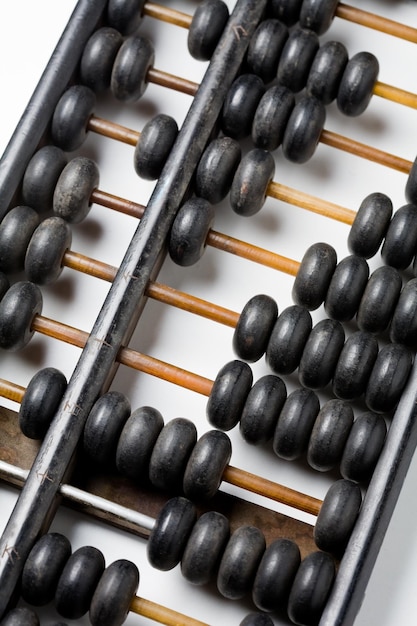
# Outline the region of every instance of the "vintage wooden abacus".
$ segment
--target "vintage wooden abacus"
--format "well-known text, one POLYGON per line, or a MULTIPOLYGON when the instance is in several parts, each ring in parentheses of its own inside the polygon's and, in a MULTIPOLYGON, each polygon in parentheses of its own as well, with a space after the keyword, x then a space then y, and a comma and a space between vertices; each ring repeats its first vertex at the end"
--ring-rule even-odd
MULTIPOLYGON (((138 592, 199 621, 195 621, 127 595, 128 624, 143 623, 133 610, 162 623, 236 624, 273 601, 257 578, 254 605, 250 593, 266 543, 294 550, 284 558, 269 551, 270 565, 281 558, 281 573, 292 589, 288 619, 286 594, 270 614, 274 623, 352 624, 357 616, 371 572, 415 447, 415 376, 410 349, 390 351, 408 333, 414 350, 413 321, 400 297, 401 286, 410 303, 415 247, 408 262, 384 274, 383 297, 362 296, 368 278, 365 261, 353 261, 362 276, 356 303, 365 302, 358 317, 361 330, 380 318, 392 288, 391 312, 397 304, 397 321, 378 335, 380 355, 385 345, 399 377, 391 388, 372 346, 367 353, 368 365, 354 378, 349 359, 366 343, 347 344, 348 337, 357 337, 356 312, 344 315, 352 300, 341 297, 342 281, 352 277, 352 263, 339 281, 339 290, 305 310, 290 342, 285 334, 292 318, 281 316, 296 302, 315 297, 326 267, 313 276, 314 287, 292 289, 303 253, 317 241, 332 244, 340 261, 351 253, 350 225, 363 200, 378 191, 378 220, 372 216, 374 231, 383 227, 380 215, 391 199, 395 211, 413 200, 415 174, 413 169, 416 90, 409 73, 417 37, 413 27, 396 29, 408 42, 385 31, 395 25, 382 19, 381 33, 347 22, 356 14, 362 22, 368 15, 336 3, 321 3, 337 16, 328 31, 318 38, 303 30, 312 59, 325 41, 344 42, 349 59, 362 49, 376 53, 381 81, 369 56, 364 74, 372 85, 363 87, 364 114, 345 116, 333 102, 326 109, 308 100, 310 141, 296 136, 296 121, 280 146, 266 152, 268 108, 279 102, 288 117, 305 86, 295 86, 296 96, 262 87, 248 65, 247 49, 268 4, 272 21, 280 8, 310 3, 227 1, 231 21, 221 21, 223 3, 210 3, 224 33, 211 61, 192 59, 186 47, 191 13, 207 10, 204 2, 112 3, 129 11, 144 3, 144 16, 136 31, 142 42, 125 32, 126 50, 144 60, 147 83, 121 103, 127 71, 119 60, 112 88, 94 98, 85 83, 96 85, 100 78, 84 52, 92 34, 109 22, 107 0, 80 0, 53 57, 1 161, 0 269, 9 274, 0 306, 1 375, 1 471, 3 496, 10 484, 25 485, 15 510, 4 514, 5 529, 0 544, 0 611, 3 616, 16 600, 13 591, 31 547, 49 528, 69 535, 73 546, 89 544, 103 549, 107 563, 124 557, 137 565, 142 575, 138 592), (212 508, 228 516, 232 530, 250 524, 253 544, 250 571, 233 583, 222 565, 219 584, 191 585, 181 577, 171 552, 165 561, 156 540, 145 542, 164 503, 179 492, 154 488, 175 483, 174 466, 189 470, 179 491, 197 500, 198 515, 212 508), (163 117, 164 128, 172 134, 172 150, 157 182, 143 179, 143 154, 134 150, 150 117, 173 116, 180 133, 163 117), (299 545, 302 558, 318 553, 321 573, 317 606, 296 600, 304 583, 293 583, 299 564, 294 545, 299 545), (140 442, 128 420, 129 413, 152 422, 154 440, 159 435, 148 485, 138 479, 140 442), (196 189, 214 199, 215 209, 205 200, 192 207, 205 217, 188 259, 183 224, 175 214, 196 189), (53 366, 65 374, 47 378, 42 414, 62 389, 64 396, 50 428, 34 416, 37 376, 53 366), (211 154, 212 162, 222 154, 222 167, 195 173, 209 142, 227 129, 234 137, 211 154), (231 104, 229 120, 221 112, 239 73, 251 74, 238 115, 231 104), (336 503, 337 524, 324 512, 312 536, 322 500, 339 484, 344 511, 336 503), (60 505, 68 502, 117 527, 96 542, 94 523, 60 505), (54 206, 38 207, 42 229, 31 211, 12 211, 18 205, 50 202, 49 170, 56 172, 54 206), (285 368, 281 362, 295 356, 294 341, 306 345, 310 322, 317 331, 299 366, 285 368), (263 349, 254 354, 247 344, 249 332, 260 331, 252 318, 264 320, 263 349), (320 360, 321 322, 337 309, 340 320, 327 325, 326 359, 320 360), (241 120, 258 110, 257 151, 241 120), (87 187, 76 206, 69 201, 82 168, 87 187), (25 262, 7 232, 31 242, 25 262), (285 347, 269 335, 279 312, 285 347), (343 362, 355 382, 340 373, 342 346, 355 345, 343 362), (210 478, 197 488, 193 478, 200 463, 210 478), (254 179, 235 172, 239 161, 258 173, 254 179), (199 433, 200 461, 187 462, 199 433), (147 549, 153 562, 172 572, 161 572, 147 565, 147 549), (77 529, 85 523, 90 539, 82 541, 77 529), (219 186, 233 182, 232 192, 220 195, 219 186), (351 538, 341 555, 341 546, 354 520, 351 538), (110 409, 114 420, 103 429, 104 415, 110 409), (80 117, 78 132, 65 130, 80 117), (344 428, 330 430, 336 416, 344 428), (201 494, 206 488, 212 497, 201 503, 201 494), (370 409, 373 417, 357 426, 370 409), (253 423, 264 421, 261 435, 253 423), (223 379, 217 375, 230 362, 223 379), (360 439, 371 434, 364 449, 360 439), (371 478, 363 476, 376 463, 371 478), (292 543, 273 544, 280 537, 292 543), (44 149, 58 142, 59 150, 44 149)), ((62 616, 29 585, 26 566, 22 586, 27 601, 33 599, 43 623, 72 618, 89 624, 88 615, 78 617, 75 598, 54 595, 62 616)), ((401 254, 387 236, 388 216, 382 236, 386 248, 368 260, 370 274, 395 254, 403 258, 415 220, 409 213, 401 232, 401 254)), ((386 14, 404 24, 416 23, 413 3, 403 1, 392 8, 370 0, 359 7, 386 14)), ((180 499, 179 546, 190 531, 195 509, 180 499)), ((196 547, 192 557, 179 555, 183 571, 196 582, 206 563, 195 565, 196 547)), ((272 42, 299 31, 269 22, 275 38, 261 48, 272 56, 272 42)), ((105 45, 115 54, 123 39, 113 32, 105 45)), ((242 539, 238 539, 237 575, 244 570, 242 539)), ((333 257, 328 247, 320 247, 313 260, 333 257)), ((333 62, 347 63, 338 45, 333 62)), ((351 105, 347 94, 340 96, 339 107, 351 105)), ((156 145, 164 152, 165 137, 160 134, 156 145)), ((62 567, 70 549, 64 540, 62 567)), ((61 539, 50 548, 59 554, 61 539)), ((96 612, 95 623, 106 623, 96 612)), ((262 76, 272 89, 272 77, 262 76)))

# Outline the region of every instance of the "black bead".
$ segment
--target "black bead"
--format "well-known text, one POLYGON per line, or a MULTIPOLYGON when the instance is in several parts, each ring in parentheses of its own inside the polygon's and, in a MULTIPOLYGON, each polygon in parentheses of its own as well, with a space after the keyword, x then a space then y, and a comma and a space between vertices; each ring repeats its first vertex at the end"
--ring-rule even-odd
POLYGON ((233 180, 230 192, 230 204, 235 213, 242 216, 247 217, 251 216, 259 212, 265 202, 268 186, 274 176, 275 170, 275 161, 269 151, 256 148, 247 153, 240 162, 233 180))
POLYGON ((404 345, 391 343, 384 346, 380 349, 370 376, 365 394, 365 401, 369 409, 377 413, 383 413, 391 411, 397 404, 408 379, 409 374, 413 361, 412 351, 404 345))
POLYGON ((338 91, 341 79, 348 60, 348 53, 345 47, 342 43, 335 41, 328 41, 321 46, 317 52, 312 63, 308 77, 306 87, 308 93, 318 99, 325 105, 330 104, 337 96, 338 91))
POLYGON ((13 284, 4 295, 0 303, 0 347, 6 350, 17 351, 23 348, 30 340, 33 335, 32 324, 34 317, 42 312, 42 295, 39 289, 35 284, 28 281, 20 281, 13 284))
POLYGON ((89 87, 82 85, 73 85, 62 95, 56 107, 52 118, 51 127, 51 135, 54 144, 66 152, 70 152, 79 148, 84 142, 86 138, 88 121, 91 116, 96 105, 96 97, 93 91, 89 87))
POLYGON ((300 25, 304 28, 312 30, 319 35, 324 34, 329 28, 333 20, 336 10, 338 4, 338 0, 303 0, 300 13, 300 25))
POLYGON ((327 314, 330 318, 343 322, 351 320, 356 314, 368 280, 369 274, 369 267, 365 259, 355 255, 351 255, 341 260, 336 267, 330 282, 328 290, 325 299, 324 307, 327 314))
POLYGON ((207 242, 207 238, 215 219, 215 211, 213 205, 203 198, 196 197, 192 197, 183 204, 178 210, 171 228, 168 245, 169 254, 172 260, 178 265, 184 267, 188 267, 194 265, 202 256, 205 250, 207 242))
POLYGON ((66 378, 62 372, 52 367, 48 367, 38 371, 32 378, 26 388, 24 396, 19 409, 19 425, 23 434, 32 439, 42 439, 48 428, 63 397, 67 384, 66 378))
POLYGON ((337 98, 337 105, 340 111, 348 116, 357 116, 363 113, 366 109, 372 96, 374 87, 379 73, 379 65, 378 61, 374 55, 368 52, 359 52, 350 59, 347 64, 340 83, 337 98))
POLYGON ((292 26, 298 21, 303 0, 293 0, 292 2, 288 2, 288 0, 271 0, 270 4, 273 15, 278 19, 288 26, 292 26))
POLYGON ((151 455, 156 441, 164 425, 163 417, 157 409, 146 406, 137 409, 132 413, 126 422, 121 433, 117 444, 116 457, 116 467, 121 474, 134 480, 144 482, 148 477, 148 471, 151 455))
POLYGON ((381 255, 385 263, 400 270, 406 269, 411 263, 417 251, 417 205, 407 204, 400 208, 394 213, 385 235, 385 239, 381 251, 381 255))
POLYGON ((196 170, 195 183, 195 190, 197 195, 207 200, 212 204, 216 204, 222 201, 228 194, 235 174, 241 158, 241 150, 240 145, 236 140, 229 137, 219 137, 211 141, 203 153, 196 170))
POLYGON ((98 583, 92 599, 89 614, 90 621, 93 626, 120 626, 125 620, 130 609, 132 601, 135 596, 139 583, 139 572, 135 564, 125 559, 121 559, 110 564, 104 571, 98 583))
POLYGON ((268 364, 275 373, 283 375, 292 373, 298 366, 304 347, 312 328, 312 320, 311 315, 307 309, 301 306, 296 305, 292 305, 283 310, 277 320, 271 333, 266 352, 266 360, 268 364))
POLYGON ((252 139, 255 146, 265 150, 274 151, 281 145, 287 124, 295 105, 295 98, 293 93, 286 87, 282 85, 272 85, 265 93, 262 97, 255 112, 252 128, 252 139))
POLYGON ((113 94, 117 100, 125 102, 136 101, 140 99, 144 93, 147 87, 147 74, 149 69, 153 66, 155 54, 153 44, 146 38, 133 35, 125 39, 120 47, 113 65, 110 87, 113 94))
POLYGON ((4 273, 0 271, 0 302, 3 297, 10 287, 10 283, 8 278, 7 277, 4 273))
POLYGON ((189 29, 187 42, 190 55, 197 60, 208 61, 212 56, 229 18, 229 11, 227 5, 221 0, 204 0, 196 9, 193 15, 189 29))
POLYGON ((342 324, 335 320, 323 319, 314 326, 307 341, 301 357, 298 371, 299 379, 302 385, 311 389, 321 389, 325 387, 333 377, 336 365, 343 347, 345 338, 344 330, 342 324))
POLYGON ((279 610, 286 606, 291 587, 301 561, 300 551, 296 543, 288 539, 283 539, 279 538, 272 542, 267 548, 263 556, 258 568, 253 586, 252 595, 253 601, 257 608, 263 611, 270 612, 279 610))
POLYGON ((95 31, 88 40, 83 51, 80 63, 80 81, 96 93, 102 93, 110 87, 111 75, 113 64, 119 49, 123 42, 123 37, 121 33, 114 28, 106 26, 95 31))
POLYGON ((388 327, 400 294, 402 286, 402 280, 400 274, 396 269, 389 266, 381 266, 372 273, 369 279, 359 306, 357 317, 357 321, 358 327, 362 330, 374 333, 381 333, 388 327))
POLYGON ((384 238, 390 223, 393 207, 392 203, 389 197, 384 194, 376 192, 369 195, 363 200, 357 212, 348 235, 348 247, 352 254, 368 259, 374 256, 377 252, 384 238))
POLYGON ((264 613, 250 613, 240 622, 239 626, 274 626, 274 622, 270 616, 264 613))
POLYGON ((253 381, 253 376, 251 368, 245 363, 241 361, 235 360, 228 363, 220 369, 213 384, 207 404, 206 410, 207 418, 210 424, 216 428, 226 431, 232 429, 239 421, 253 381))
POLYGON ((35 210, 28 206, 16 206, 7 213, 0 224, 0 271, 8 274, 18 272, 23 270, 25 257, 27 248, 32 235, 39 223, 39 215, 35 210))
POLYGON ((137 174, 142 178, 149 180, 155 180, 159 178, 163 168, 178 134, 178 126, 175 120, 171 116, 164 114, 158 114, 146 123, 141 133, 134 152, 134 167, 137 174))
POLYGON ((39 213, 46 213, 52 209, 53 199, 56 184, 61 173, 67 163, 67 158, 64 152, 56 146, 46 145, 35 152, 28 164, 25 171, 22 183, 22 196, 24 204, 28 205, 39 213))
POLYGON ((40 223, 35 230, 29 242, 26 253, 24 265, 27 278, 34 283, 42 285, 53 283, 58 279, 62 272, 64 266, 63 259, 66 251, 70 249, 72 238, 72 232, 68 223, 60 217, 56 216, 51 216, 40 223))
POLYGON ((250 40, 247 55, 246 61, 249 71, 257 75, 267 84, 274 79, 276 75, 280 56, 285 43, 288 37, 288 30, 282 22, 276 19, 267 19, 260 22, 250 40))
POLYGON ((11 610, 5 615, 1 621, 1 626, 40 626, 39 618, 36 613, 32 610, 28 608, 24 607, 19 607, 11 610))
POLYGON ((275 300, 269 296, 264 294, 258 294, 250 299, 243 308, 241 313, 233 335, 233 348, 238 358, 250 362, 254 362, 260 359, 265 352, 271 332, 278 315, 278 307, 275 300))
POLYGON ((265 89, 262 79, 254 74, 242 74, 233 82, 226 96, 221 117, 222 132, 238 141, 250 135, 254 116, 260 100, 264 93, 265 89))
POLYGON ((79 156, 73 158, 64 168, 59 178, 55 189, 53 203, 54 214, 60 217, 71 223, 80 223, 88 214, 91 207, 91 194, 98 187, 99 181, 99 172, 96 163, 87 157, 79 156))
POLYGON ((129 35, 137 30, 141 22, 145 0, 109 0, 107 8, 107 18, 108 24, 119 31, 124 35, 129 35))
POLYGON ((413 163, 409 172, 405 189, 405 196, 408 203, 417 204, 417 157, 413 163))
POLYGON ((377 341, 373 335, 364 331, 357 331, 348 337, 343 347, 337 362, 333 378, 332 387, 334 393, 338 398, 346 400, 352 400, 358 398, 365 392, 372 369, 378 353, 378 345, 377 341))
POLYGON ((305 163, 313 156, 321 135, 325 121, 326 116, 326 112, 324 104, 314 97, 307 95, 300 98, 293 108, 286 126, 282 143, 282 148, 284 156, 292 162, 299 164, 305 163))
POLYGON ((307 389, 299 388, 289 394, 279 416, 273 439, 273 450, 278 457, 290 460, 294 460, 298 458, 306 451, 313 426, 320 409, 320 404, 317 395, 312 391, 307 389))
POLYGON ((168 422, 160 432, 153 449, 149 464, 149 478, 153 486, 166 491, 178 491, 182 486, 185 468, 191 453, 197 440, 197 431, 194 423, 185 418, 176 418, 168 422))
POLYGON ((358 482, 367 482, 371 477, 379 457, 386 438, 387 428, 384 418, 380 415, 371 412, 367 412, 358 416, 355 421, 346 442, 340 466, 340 471, 342 476, 347 479, 358 482))
POLYGON ((307 455, 307 459, 309 464, 312 468, 323 472, 331 470, 340 463, 343 453, 346 441, 351 430, 354 419, 353 411, 349 403, 336 399, 332 399, 325 403, 322 407, 317 417, 312 430, 308 446, 307 455))
POLYGON ((335 578, 336 572, 335 564, 333 559, 329 554, 322 552, 313 552, 304 558, 297 572, 290 594, 288 606, 288 614, 291 620, 296 624, 301 624, 304 626, 317 626, 326 603, 335 578))
POLYGON ((89 414, 84 427, 83 440, 83 448, 88 458, 100 465, 112 466, 114 462, 114 458, 118 439, 125 424, 130 414, 130 403, 125 395, 116 391, 109 391, 101 396, 94 404, 89 414))
POLYGON ((184 472, 183 485, 184 495, 194 501, 202 501, 207 500, 215 496, 221 483, 224 471, 229 463, 232 451, 230 439, 225 433, 217 430, 211 430, 202 435, 196 443, 189 458, 184 472))
POLYGON ((285 44, 280 57, 277 74, 278 82, 284 85, 295 93, 299 92, 305 87, 313 60, 319 48, 319 41, 317 36, 313 31, 296 27, 290 34, 285 44))
POLYGON ((149 538, 147 546, 147 553, 150 564, 157 569, 164 571, 168 571, 172 569, 179 563, 182 558, 186 544, 196 521, 196 511, 194 505, 188 500, 182 497, 177 497, 169 500, 163 507, 159 513, 149 538))
POLYGON ((337 256, 333 247, 326 243, 318 243, 310 245, 303 257, 294 282, 292 292, 292 296, 295 303, 310 310, 315 310, 321 305, 325 298, 329 284, 337 263, 337 256))
POLYGON ((417 340, 417 279, 415 278, 408 281, 404 286, 398 300, 392 317, 390 329, 390 340, 394 343, 401 343, 413 348, 416 346, 417 340))
POLYGON ((273 375, 265 375, 255 383, 250 391, 243 409, 242 415, 240 421, 240 431, 244 439, 249 443, 259 445, 268 441, 272 438, 279 415, 287 396, 286 386, 282 379, 273 375))

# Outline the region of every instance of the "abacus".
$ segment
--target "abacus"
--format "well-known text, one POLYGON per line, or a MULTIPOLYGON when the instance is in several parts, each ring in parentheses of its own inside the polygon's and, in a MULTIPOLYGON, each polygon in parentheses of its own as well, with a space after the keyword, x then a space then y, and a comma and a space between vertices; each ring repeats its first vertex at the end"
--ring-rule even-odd
MULTIPOLYGON (((94 98, 87 81, 100 81, 91 57, 80 82, 80 60, 93 33, 109 22, 106 1, 78 2, 51 65, 56 69, 40 80, 39 87, 1 162, 2 218, 17 238, 27 239, 26 262, 0 225, 3 298, 0 307, 2 353, 1 376, 5 408, 2 412, 2 479, 24 488, 1 540, 0 587, 3 614, 17 601, 13 592, 30 549, 48 540, 61 572, 71 549, 67 538, 47 533, 50 526, 59 533, 70 515, 69 535, 85 518, 59 505, 58 496, 124 530, 117 534, 116 559, 127 559, 141 570, 140 594, 151 569, 154 598, 171 586, 181 597, 160 602, 176 609, 176 615, 136 598, 137 574, 133 565, 121 584, 106 571, 112 587, 118 586, 114 624, 130 609, 126 624, 142 623, 135 610, 162 623, 295 623, 350 624, 354 621, 415 446, 415 376, 412 369, 413 323, 399 303, 412 302, 413 254, 404 266, 392 268, 386 258, 405 254, 414 219, 406 214, 398 253, 388 234, 390 199, 396 212, 413 198, 415 98, 408 73, 416 44, 384 32, 393 25, 385 20, 377 38, 379 77, 371 58, 364 73, 373 85, 364 87, 364 112, 344 116, 334 102, 324 108, 309 100, 308 118, 314 122, 309 142, 296 137, 295 122, 280 146, 268 146, 259 106, 263 93, 282 98, 281 109, 289 111, 303 100, 304 85, 269 92, 250 66, 247 51, 268 2, 230 1, 227 21, 219 3, 145 3, 137 34, 143 47, 129 50, 147 63, 135 85, 136 94, 120 104, 126 71, 119 60, 111 88, 94 98), (362 287, 350 284, 349 295, 371 305, 337 320, 351 304, 333 286, 333 300, 326 290, 337 261, 348 257, 353 245, 350 226, 365 197, 369 208, 379 210, 365 244, 385 217, 385 249, 367 262, 354 260, 362 287), (244 570, 243 554, 253 553, 251 572, 232 582, 224 569, 234 562, 231 550, 209 582, 196 579, 208 569, 194 563, 199 553, 187 536, 205 510, 224 526, 222 548, 232 530, 238 556, 235 568, 244 570), (286 548, 287 593, 269 617, 271 598, 256 577, 263 553, 280 560, 265 544, 286 548), (191 60, 186 41, 192 14, 214 4, 209 25, 219 18, 221 42, 210 49, 208 58, 191 60), (334 370, 350 367, 339 355, 365 345, 346 341, 357 336, 357 321, 366 337, 378 335, 378 349, 370 339, 366 344, 372 367, 352 380, 334 370), (305 563, 315 553, 324 571, 317 608, 296 598, 303 586, 296 547, 305 563), (138 468, 141 439, 129 440, 133 415, 147 424, 154 446, 149 466, 138 468), (237 114, 231 103, 227 120, 225 103, 239 74, 251 76, 237 114), (221 144, 225 160, 216 171, 200 165, 211 156, 206 147, 223 135, 233 137, 221 144), (389 303, 397 305, 397 319, 369 332, 365 324, 389 303), (278 342, 277 319, 288 326, 296 319, 283 313, 302 310, 300 325, 286 345, 278 342), (380 266, 386 267, 381 299, 365 298, 363 289, 380 266), (168 554, 163 553, 163 521, 177 516, 179 526, 168 554), (321 506, 335 484, 344 511, 334 503, 337 522, 321 506), (68 200, 81 169, 88 188, 74 204, 68 200), (398 63, 388 79, 391 58, 403 58, 408 82, 399 86, 398 63), (257 135, 242 128, 254 101, 258 117, 257 135), (383 375, 384 353, 399 377, 391 386, 383 375), (11 210, 38 201, 41 219, 11 210), (191 241, 184 235, 191 210, 200 215, 191 241), (313 342, 324 335, 327 328, 326 360, 314 352, 313 342), (302 341, 304 358, 292 368, 282 363, 295 357, 297 340, 302 341), (368 459, 351 432, 367 439, 368 459), (307 302, 326 282, 325 293, 318 303, 307 302), (160 151, 157 173, 144 170, 160 151), (42 411, 33 409, 38 391, 43 388, 42 411), (406 334, 412 349, 390 349, 401 344, 406 334), (176 53, 158 57, 158 44, 176 53), (45 174, 57 171, 52 190, 45 174), (182 580, 178 563, 195 585, 182 580), (309 248, 311 262, 299 263, 309 248), (336 419, 344 428, 329 430, 336 419), (258 169, 249 184, 247 171, 258 169), (196 474, 201 465, 209 480, 196 474), (330 265, 316 266, 325 255, 330 265), (113 419, 103 427, 107 412, 113 419)), ((372 40, 368 28, 345 23, 346 7, 322 3, 337 15, 327 32, 317 37, 304 29, 311 60, 325 41, 344 42, 349 59, 372 40)), ((85 590, 67 600, 57 589, 49 603, 65 610, 44 609, 35 586, 25 582, 31 572, 29 558, 21 583, 27 606, 32 599, 43 621, 69 619, 90 623, 73 608, 85 590)), ((415 24, 413 4, 400 1, 389 16, 402 24, 415 24)), ((271 20, 276 38, 298 32, 287 14, 284 30, 271 20)), ((117 39, 114 45, 139 41, 127 32, 117 39)), ((106 623, 97 609, 90 609, 93 623, 106 623)), ((375 13, 389 13, 388 7, 369 2, 375 13)), ((398 33, 412 38, 413 28, 397 28, 398 33)), ((340 96, 339 108, 350 99, 340 96)), ((265 83, 276 84, 263 73, 265 83)))

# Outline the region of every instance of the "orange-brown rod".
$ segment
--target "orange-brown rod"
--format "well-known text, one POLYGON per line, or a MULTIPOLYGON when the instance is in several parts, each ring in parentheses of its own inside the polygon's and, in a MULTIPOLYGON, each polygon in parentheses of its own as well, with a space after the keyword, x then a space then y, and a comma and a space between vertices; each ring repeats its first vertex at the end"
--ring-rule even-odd
POLYGON ((205 623, 183 614, 146 599, 136 596, 132 601, 130 607, 130 611, 156 622, 170 626, 209 626, 205 623))

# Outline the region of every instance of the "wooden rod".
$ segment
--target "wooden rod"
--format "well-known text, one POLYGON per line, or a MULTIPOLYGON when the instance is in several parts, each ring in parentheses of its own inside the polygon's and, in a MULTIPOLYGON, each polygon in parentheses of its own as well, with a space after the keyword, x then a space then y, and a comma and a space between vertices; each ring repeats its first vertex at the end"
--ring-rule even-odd
POLYGON ((12 401, 17 403, 21 403, 25 392, 25 388, 21 386, 6 380, 0 378, 0 396, 8 399, 12 401))
POLYGON ((384 98, 411 108, 417 108, 417 94, 412 93, 390 85, 381 82, 377 82, 374 87, 374 95, 384 98))
POLYGON ((179 11, 150 2, 146 2, 143 9, 143 14, 156 19, 187 29, 189 29, 192 20, 192 16, 179 11))
POLYGON ((93 115, 90 116, 87 126, 87 130, 132 146, 136 146, 140 137, 140 132, 130 129, 118 124, 93 115))
POLYGON ((147 75, 148 82, 180 92, 194 97, 199 86, 198 83, 188 80, 166 72, 153 68, 149 68, 147 75))
POLYGON ((357 24, 409 41, 413 43, 417 43, 417 29, 391 20, 389 19, 339 2, 335 15, 338 17, 357 24))
POLYGON ((116 211, 136 218, 141 219, 145 210, 145 206, 108 193, 99 189, 95 189, 90 196, 90 202, 116 211))

